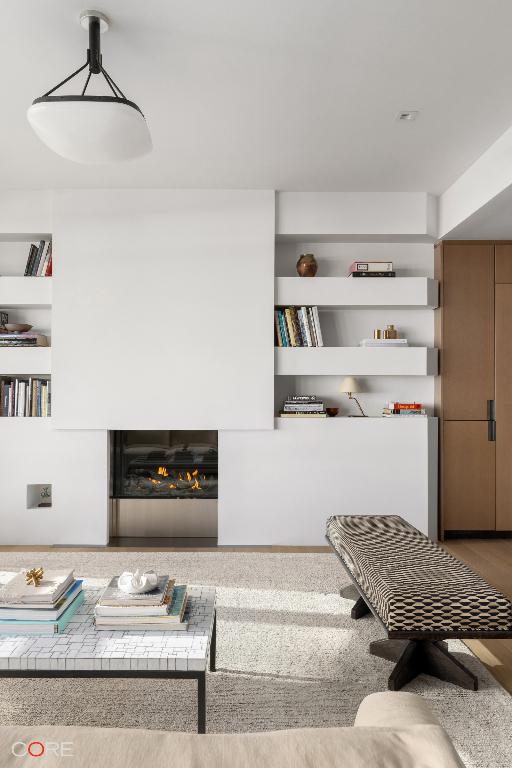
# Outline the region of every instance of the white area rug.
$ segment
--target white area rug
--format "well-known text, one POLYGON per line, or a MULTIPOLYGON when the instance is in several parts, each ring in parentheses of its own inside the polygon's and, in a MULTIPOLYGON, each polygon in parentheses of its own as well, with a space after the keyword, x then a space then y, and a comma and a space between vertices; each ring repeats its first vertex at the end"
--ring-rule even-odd
MULTIPOLYGON (((361 699, 370 692, 385 690, 393 663, 368 655, 369 642, 384 635, 376 620, 368 616, 355 622, 350 617, 351 602, 340 597, 339 588, 349 583, 334 554, 155 553, 54 553, 0 553, 0 569, 10 570, 42 564, 46 567, 74 567, 76 575, 103 578, 141 565, 174 575, 179 581, 218 586, 217 673, 207 677, 207 727, 210 732, 251 731, 287 728, 351 725, 361 699)), ((69 724, 136 727, 194 731, 196 724, 195 682, 182 681, 119 680, 0 680, 0 723, 5 724, 69 724)), ((480 678, 480 690, 473 693, 423 675, 404 689, 426 696, 454 742, 467 768, 512 768, 512 699, 461 642, 450 642, 450 646, 480 678)))

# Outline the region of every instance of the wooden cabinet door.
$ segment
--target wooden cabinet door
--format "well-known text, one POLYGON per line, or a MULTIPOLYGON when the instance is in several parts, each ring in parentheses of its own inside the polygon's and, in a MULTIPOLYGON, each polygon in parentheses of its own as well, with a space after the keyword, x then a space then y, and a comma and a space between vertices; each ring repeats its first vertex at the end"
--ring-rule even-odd
POLYGON ((506 243, 497 243, 495 246, 495 279, 496 283, 512 283, 512 244, 506 243))
POLYGON ((496 344, 496 530, 512 530, 512 284, 496 284, 496 307, 495 322, 496 344))
POLYGON ((443 327, 441 357, 443 417, 449 420, 487 420, 487 401, 494 397, 494 245, 482 243, 456 243, 444 242, 443 248, 442 291, 443 295, 442 322, 443 327))
POLYGON ((444 421, 443 428, 442 502, 443 518, 443 526, 446 531, 486 531, 495 529, 495 442, 488 441, 488 425, 486 421, 444 421))

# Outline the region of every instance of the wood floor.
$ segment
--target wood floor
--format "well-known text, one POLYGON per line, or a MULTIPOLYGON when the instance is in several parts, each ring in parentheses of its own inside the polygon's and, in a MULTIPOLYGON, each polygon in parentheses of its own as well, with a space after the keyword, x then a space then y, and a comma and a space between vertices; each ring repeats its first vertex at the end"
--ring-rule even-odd
MULTIPOLYGON (((512 539, 465 539, 444 541, 443 546, 455 556, 469 565, 492 585, 507 595, 512 598, 512 539)), ((512 694, 512 640, 466 640, 466 644, 480 659, 494 676, 508 691, 512 694)))
MULTIPOLYGON (((455 556, 466 563, 485 578, 491 584, 512 598, 512 539, 466 539, 444 541, 443 546, 455 556)), ((191 541, 191 546, 181 547, 143 546, 121 546, 117 543, 110 547, 81 547, 1 546, 0 551, 36 551, 40 552, 61 550, 86 551, 163 551, 205 551, 214 552, 225 551, 281 553, 308 552, 330 552, 330 547, 296 547, 274 546, 238 547, 230 546, 204 547, 194 546, 191 541)), ((512 640, 467 640, 467 644, 508 692, 512 694, 512 640)))

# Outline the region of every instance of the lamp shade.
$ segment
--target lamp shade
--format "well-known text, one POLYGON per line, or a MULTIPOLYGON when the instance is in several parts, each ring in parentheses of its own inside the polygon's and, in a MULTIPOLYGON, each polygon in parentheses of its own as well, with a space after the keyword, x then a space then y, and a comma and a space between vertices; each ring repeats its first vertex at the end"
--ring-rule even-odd
POLYGON ((357 393, 362 392, 356 379, 352 377, 345 377, 342 382, 340 388, 340 393, 357 393))
POLYGON ((27 111, 28 121, 40 140, 56 153, 69 160, 89 164, 113 163, 138 157, 151 151, 152 143, 149 129, 144 116, 136 104, 126 99, 106 96, 45 96, 34 101, 27 111))

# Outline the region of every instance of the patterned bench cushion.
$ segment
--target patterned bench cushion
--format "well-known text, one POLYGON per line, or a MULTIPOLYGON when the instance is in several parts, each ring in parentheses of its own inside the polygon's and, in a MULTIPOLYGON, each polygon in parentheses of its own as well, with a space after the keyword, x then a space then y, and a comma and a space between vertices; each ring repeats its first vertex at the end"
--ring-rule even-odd
POLYGON ((457 559, 398 516, 335 516, 329 518, 327 524, 327 536, 332 545, 390 633, 422 631, 453 632, 512 631, 512 602, 457 559))

